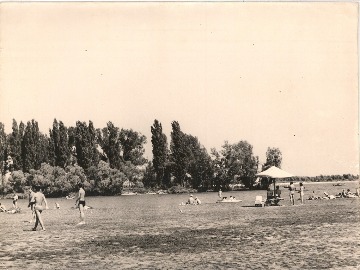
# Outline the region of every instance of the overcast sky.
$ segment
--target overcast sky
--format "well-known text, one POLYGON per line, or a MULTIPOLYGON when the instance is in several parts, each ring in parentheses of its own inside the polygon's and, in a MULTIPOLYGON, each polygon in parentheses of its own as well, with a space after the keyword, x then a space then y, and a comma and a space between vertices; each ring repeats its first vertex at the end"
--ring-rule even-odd
POLYGON ((283 169, 297 175, 359 173, 358 136, 358 76, 357 31, 358 16, 357 3, 57 3, 2 3, 0 25, 0 121, 6 125, 6 131, 10 133, 12 119, 25 122, 36 119, 42 132, 47 133, 55 117, 67 126, 74 126, 77 120, 85 121, 92 120, 96 128, 106 127, 106 121, 112 121, 117 127, 136 130, 147 136, 146 157, 151 158, 151 136, 150 127, 156 118, 160 121, 170 142, 171 121, 177 120, 184 132, 196 136, 209 151, 213 146, 219 150, 225 139, 232 143, 245 139, 254 146, 254 152, 264 163, 267 147, 278 147, 283 155, 283 169))

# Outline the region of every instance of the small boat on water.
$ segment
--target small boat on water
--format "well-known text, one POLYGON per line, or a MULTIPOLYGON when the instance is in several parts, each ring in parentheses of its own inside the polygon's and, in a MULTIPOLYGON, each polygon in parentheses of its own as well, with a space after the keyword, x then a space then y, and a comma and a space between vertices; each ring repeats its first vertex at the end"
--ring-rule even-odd
POLYGON ((223 200, 218 200, 217 203, 235 203, 242 202, 242 200, 234 199, 221 199, 223 200))
POLYGON ((120 195, 123 195, 127 196, 132 195, 139 195, 135 192, 136 193, 132 192, 125 192, 120 195))

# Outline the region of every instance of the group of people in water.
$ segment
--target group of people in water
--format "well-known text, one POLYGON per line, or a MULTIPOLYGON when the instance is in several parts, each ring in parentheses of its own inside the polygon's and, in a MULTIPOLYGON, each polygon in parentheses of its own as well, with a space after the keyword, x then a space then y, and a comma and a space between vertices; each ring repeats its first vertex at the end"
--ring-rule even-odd
MULTIPOLYGON (((32 217, 29 223, 35 222, 33 229, 31 230, 36 231, 39 224, 40 224, 42 231, 46 231, 45 226, 41 215, 43 211, 49 209, 48 203, 45 196, 42 192, 41 187, 36 185, 29 189, 29 200, 28 207, 30 208, 32 217)), ((81 225, 85 224, 85 215, 84 210, 86 206, 85 199, 85 191, 82 183, 78 183, 78 192, 76 198, 75 204, 75 208, 79 208, 80 217, 80 221, 77 225, 81 225)), ((18 196, 15 194, 13 198, 13 210, 6 210, 6 207, 0 203, 0 212, 15 213, 19 213, 20 209, 17 204, 18 196)), ((56 201, 55 205, 55 209, 60 209, 60 205, 56 201)))

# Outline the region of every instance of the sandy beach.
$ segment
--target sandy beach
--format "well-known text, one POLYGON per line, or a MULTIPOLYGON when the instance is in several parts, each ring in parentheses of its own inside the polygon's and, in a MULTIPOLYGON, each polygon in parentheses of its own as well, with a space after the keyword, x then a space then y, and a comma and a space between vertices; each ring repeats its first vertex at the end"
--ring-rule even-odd
POLYGON ((359 221, 359 199, 345 199, 306 201, 303 205, 290 206, 288 201, 284 200, 283 206, 259 208, 253 206, 252 200, 259 191, 229 193, 224 195, 234 194, 244 202, 231 204, 216 204, 216 193, 199 193, 204 203, 198 206, 179 206, 178 202, 185 200, 188 195, 151 195, 116 197, 90 197, 86 201, 95 208, 86 211, 86 225, 76 226, 79 218, 77 210, 72 208, 74 201, 63 199, 49 199, 50 208, 57 202, 62 206, 60 210, 50 209, 42 212, 47 231, 31 231, 32 225, 28 221, 31 215, 25 200, 20 200, 20 207, 24 210, 19 214, 0 214, 1 223, 0 240, 1 257, 0 264, 1 269, 54 269, 228 269, 358 269, 360 256, 359 221))

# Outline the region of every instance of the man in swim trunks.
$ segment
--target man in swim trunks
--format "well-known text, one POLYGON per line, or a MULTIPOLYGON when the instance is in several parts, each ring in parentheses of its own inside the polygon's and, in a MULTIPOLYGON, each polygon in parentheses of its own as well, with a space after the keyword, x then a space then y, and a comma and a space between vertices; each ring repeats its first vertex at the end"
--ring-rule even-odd
POLYGON ((293 206, 295 203, 294 197, 295 191, 296 189, 294 184, 292 183, 294 182, 290 182, 290 186, 287 188, 289 188, 289 192, 290 200, 293 206))
POLYGON ((78 185, 79 190, 77 198, 75 204, 75 206, 79 208, 80 216, 80 223, 78 223, 78 225, 82 225, 85 224, 85 216, 84 212, 85 202, 85 190, 83 189, 83 185, 84 184, 80 183, 78 185))
POLYGON ((34 189, 35 192, 33 196, 31 201, 33 204, 34 210, 36 215, 36 219, 34 227, 34 228, 31 230, 36 231, 38 224, 40 223, 41 226, 43 231, 45 231, 45 229, 41 216, 41 214, 44 209, 43 203, 44 205, 45 203, 45 209, 49 209, 48 206, 46 199, 39 186, 35 186, 34 189))
POLYGON ((31 223, 34 221, 36 221, 36 215, 34 209, 34 201, 33 203, 32 199, 35 193, 33 191, 31 187, 29 190, 29 201, 28 208, 29 206, 32 212, 32 219, 28 222, 31 223))

